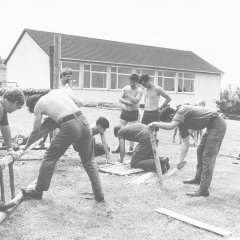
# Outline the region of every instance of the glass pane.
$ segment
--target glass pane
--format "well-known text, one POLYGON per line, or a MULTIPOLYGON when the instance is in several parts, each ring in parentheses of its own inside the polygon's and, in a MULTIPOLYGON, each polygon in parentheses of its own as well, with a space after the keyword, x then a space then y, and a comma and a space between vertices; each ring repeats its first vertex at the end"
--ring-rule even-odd
POLYGON ((152 76, 156 75, 155 74, 155 70, 149 69, 142 69, 142 74, 146 74, 152 76))
POLYGON ((99 72, 106 72, 107 70, 107 66, 99 65, 92 65, 92 71, 99 72))
POLYGON ((117 87, 117 74, 111 74, 111 89, 116 89, 117 87))
POLYGON ((75 71, 73 71, 72 78, 72 87, 79 87, 79 72, 75 71))
POLYGON ((154 80, 154 77, 150 76, 150 80, 153 84, 154 80))
POLYGON ((136 69, 136 73, 138 74, 142 74, 142 69, 136 69))
POLYGON ((118 77, 118 89, 122 89, 124 86, 129 85, 129 76, 127 75, 123 75, 119 74, 118 77))
POLYGON ((118 67, 118 73, 122 73, 131 74, 132 72, 131 68, 122 67, 118 67))
POLYGON ((86 88, 90 88, 90 72, 84 72, 84 79, 83 83, 84 81, 84 86, 82 87, 86 88))
POLYGON ((194 92, 194 81, 192 80, 186 80, 185 78, 184 83, 184 87, 183 91, 186 92, 194 92))
POLYGON ((84 64, 84 70, 89 70, 90 72, 90 65, 88 65, 84 64))
POLYGON ((117 67, 111 67, 111 72, 117 72, 117 67))
POLYGON ((178 80, 178 92, 183 92, 183 80, 184 79, 180 78, 178 80))
POLYGON ((97 73, 93 72, 92 75, 92 88, 106 88, 106 74, 104 73, 97 73))
POLYGON ((174 91, 174 87, 175 79, 173 78, 164 78, 164 90, 169 91, 174 91))
POLYGON ((80 63, 74 62, 62 62, 62 68, 64 68, 68 67, 74 70, 79 70, 80 68, 80 63))
POLYGON ((184 78, 196 79, 195 78, 195 74, 193 73, 184 73, 184 78))
POLYGON ((164 71, 164 76, 167 77, 175 77, 176 76, 176 72, 164 71))
POLYGON ((161 88, 163 85, 163 78, 162 77, 158 77, 158 84, 161 88))
POLYGON ((182 78, 183 77, 183 73, 178 73, 178 76, 182 78))
POLYGON ((163 75, 163 71, 158 71, 158 76, 162 76, 163 75))

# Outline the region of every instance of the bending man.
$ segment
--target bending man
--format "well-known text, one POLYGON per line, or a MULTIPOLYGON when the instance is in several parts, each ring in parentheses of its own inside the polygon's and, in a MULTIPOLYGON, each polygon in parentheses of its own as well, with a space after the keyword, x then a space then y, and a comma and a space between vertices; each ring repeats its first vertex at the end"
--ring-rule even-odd
POLYGON ((65 91, 62 89, 56 89, 58 90, 53 90, 39 99, 29 98, 27 102, 27 105, 34 113, 35 118, 32 131, 30 135, 27 143, 24 149, 25 150, 39 138, 39 133, 41 129, 41 123, 43 115, 47 115, 51 118, 47 119, 54 128, 54 124, 53 121, 58 124, 59 130, 44 155, 35 189, 25 190, 27 189, 22 189, 23 193, 25 196, 37 199, 42 199, 43 191, 47 191, 49 188, 55 164, 58 160, 65 152, 71 144, 75 143, 79 150, 79 154, 84 167, 90 179, 96 201, 100 202, 104 201, 104 197, 100 179, 96 164, 94 160, 93 140, 89 123, 83 114, 79 109, 83 104, 69 91, 65 91))
POLYGON ((167 130, 171 130, 178 126, 182 139, 182 144, 180 156, 180 162, 182 162, 185 158, 189 148, 189 129, 198 130, 202 129, 207 128, 207 130, 203 135, 201 139, 200 143, 197 149, 197 170, 194 179, 188 181, 184 181, 184 183, 191 184, 200 184, 199 188, 196 192, 186 194, 189 196, 197 197, 202 196, 209 196, 209 189, 212 179, 216 158, 220 149, 226 130, 226 125, 225 121, 220 114, 204 107, 187 105, 182 105, 177 111, 172 121, 168 123, 160 122, 154 122, 148 125, 151 127, 156 127, 167 130))

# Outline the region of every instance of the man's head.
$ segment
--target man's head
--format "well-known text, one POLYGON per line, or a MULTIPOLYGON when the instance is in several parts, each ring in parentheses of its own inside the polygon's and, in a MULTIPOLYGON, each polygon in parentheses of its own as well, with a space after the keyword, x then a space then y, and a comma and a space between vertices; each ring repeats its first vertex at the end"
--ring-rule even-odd
POLYGON ((150 81, 151 83, 149 75, 144 74, 140 76, 139 81, 139 85, 140 83, 143 87, 148 88, 150 85, 150 81))
POLYGON ((118 126, 114 126, 114 136, 117 137, 118 137, 118 134, 119 130, 123 127, 120 125, 116 125, 118 126))
POLYGON ((61 79, 62 85, 65 85, 70 83, 72 76, 72 74, 73 70, 71 68, 67 67, 68 68, 63 68, 61 71, 60 77, 61 79))
POLYGON ((36 104, 41 97, 45 95, 43 94, 34 94, 36 95, 29 96, 26 102, 26 106, 28 107, 30 113, 34 113, 34 109, 36 104))
POLYGON ((139 80, 139 76, 138 75, 134 73, 135 74, 131 74, 129 78, 129 83, 132 89, 135 89, 139 80))
POLYGON ((22 90, 17 88, 14 88, 6 90, 4 94, 3 95, 3 99, 5 99, 6 109, 7 112, 10 113, 11 113, 19 109, 23 106, 25 102, 25 98, 24 94, 22 90))
POLYGON ((100 132, 101 133, 105 132, 107 128, 109 128, 110 125, 108 120, 104 117, 103 118, 102 116, 98 118, 96 122, 96 126, 97 126, 100 132))
POLYGON ((161 111, 160 116, 160 121, 165 122, 171 122, 176 112, 174 109, 169 106, 166 107, 161 111))

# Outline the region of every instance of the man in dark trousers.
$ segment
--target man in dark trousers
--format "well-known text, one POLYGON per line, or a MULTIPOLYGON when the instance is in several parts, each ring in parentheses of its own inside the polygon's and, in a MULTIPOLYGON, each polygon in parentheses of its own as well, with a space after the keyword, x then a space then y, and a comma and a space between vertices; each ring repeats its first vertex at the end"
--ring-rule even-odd
MULTIPOLYGON (((24 149, 25 150, 39 138, 39 134, 42 127, 41 122, 44 115, 49 116, 50 127, 52 120, 59 126, 59 131, 53 139, 49 147, 46 151, 44 155, 35 189, 22 189, 24 196, 30 197, 36 199, 42 199, 43 191, 47 191, 49 188, 55 164, 58 160, 65 152, 71 144, 75 143, 79 150, 79 154, 84 167, 91 181, 93 191, 96 201, 100 202, 104 202, 104 196, 100 179, 96 163, 94 160, 94 149, 92 133, 88 121, 79 108, 82 104, 77 97, 73 95, 71 91, 66 91, 63 89, 52 90, 52 91, 38 99, 29 98, 27 102, 27 106, 34 111, 35 121, 34 119, 33 129, 28 139, 28 141, 24 149)), ((53 122, 52 125, 54 127, 53 122)))
POLYGON ((224 119, 218 112, 208 109, 205 107, 186 105, 184 105, 177 109, 176 113, 171 122, 168 123, 164 122, 154 122, 149 124, 150 127, 156 127, 167 130, 171 130, 178 126, 182 140, 182 144, 180 156, 180 162, 184 161, 189 148, 189 129, 198 130, 202 129, 207 128, 207 130, 203 135, 201 139, 200 143, 197 149, 197 169, 195 177, 191 180, 187 181, 184 181, 184 183, 189 184, 200 184, 199 188, 196 192, 186 194, 189 196, 195 197, 204 196, 209 196, 209 189, 212 179, 216 158, 220 149, 226 130, 226 124, 224 119))
MULTIPOLYGON (((141 168, 147 171, 151 171, 156 172, 156 168, 154 156, 150 137, 150 133, 148 130, 148 126, 144 124, 139 123, 135 123, 127 126, 115 126, 114 129, 114 135, 119 138, 120 152, 120 157, 119 162, 123 163, 123 162, 125 155, 125 140, 136 142, 138 142, 138 143, 133 152, 133 153, 130 164, 132 168, 141 168)), ((169 159, 167 158, 163 158, 159 159, 161 165, 162 171, 163 174, 167 172, 170 167, 169 164, 169 159)))

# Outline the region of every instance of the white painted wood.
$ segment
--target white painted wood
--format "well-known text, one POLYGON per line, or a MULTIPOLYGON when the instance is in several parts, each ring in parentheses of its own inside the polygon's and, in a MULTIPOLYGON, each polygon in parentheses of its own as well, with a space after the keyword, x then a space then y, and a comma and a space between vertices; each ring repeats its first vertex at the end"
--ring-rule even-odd
POLYGON ((183 222, 188 223, 197 227, 213 232, 222 236, 228 236, 232 235, 232 232, 225 230, 221 228, 210 225, 194 219, 177 213, 172 211, 165 208, 159 208, 161 209, 156 209, 156 211, 163 214, 179 220, 183 222))

